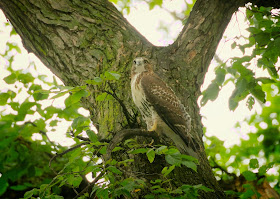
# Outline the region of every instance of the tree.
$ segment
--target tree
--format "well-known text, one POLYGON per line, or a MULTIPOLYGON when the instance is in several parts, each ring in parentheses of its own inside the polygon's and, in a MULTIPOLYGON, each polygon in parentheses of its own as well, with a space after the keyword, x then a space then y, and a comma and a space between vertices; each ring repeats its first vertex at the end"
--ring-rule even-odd
MULTIPOLYGON (((108 151, 113 150, 115 144, 137 134, 137 143, 149 143, 150 138, 143 138, 140 134, 148 136, 146 132, 137 128, 146 126, 137 120, 137 111, 131 100, 129 76, 132 60, 138 56, 146 56, 156 63, 156 72, 165 79, 178 95, 182 102, 193 119, 192 128, 193 133, 203 133, 197 100, 201 94, 200 89, 206 72, 225 29, 233 14, 240 6, 244 6, 247 1, 227 1, 215 0, 210 2, 200 0, 196 2, 181 33, 173 44, 167 47, 156 47, 151 44, 130 25, 110 2, 102 0, 86 2, 80 1, 18 1, 4 0, 0 2, 0 6, 18 33, 22 38, 25 48, 37 55, 44 64, 68 86, 81 86, 76 89, 68 89, 73 93, 65 103, 67 107, 77 110, 76 102, 80 100, 84 108, 90 111, 92 123, 98 128, 99 141, 111 140, 106 152, 102 151, 103 147, 97 154, 106 154, 104 162, 104 169, 98 169, 97 180, 103 176, 106 170, 111 172, 106 177, 111 182, 123 182, 118 185, 114 184, 114 190, 129 183, 133 178, 141 191, 137 191, 127 188, 135 198, 147 195, 151 186, 158 186, 158 193, 166 194, 160 188, 171 189, 175 195, 181 192, 190 193, 194 189, 193 198, 198 190, 201 198, 226 198, 213 175, 204 151, 202 151, 197 168, 193 165, 195 161, 189 157, 182 156, 171 148, 145 149, 139 147, 130 153, 126 141, 121 144, 122 148, 108 156, 108 151), (167 174, 169 179, 176 179, 165 182, 167 174), (130 162, 124 162, 129 159, 135 159, 130 162), (204 185, 195 187, 186 185, 204 185), (122 162, 121 166, 114 161, 122 162), (155 153, 162 154, 155 157, 155 153), (128 165, 124 170, 123 165, 128 165)), ((236 91, 231 98, 230 108, 235 109, 239 101, 252 93, 251 102, 255 98, 264 101, 264 93, 253 77, 249 82, 252 89, 248 92, 244 86, 244 79, 237 75, 236 91)), ((89 122, 79 115, 68 115, 65 111, 63 117, 68 119, 77 116, 72 125, 75 138, 85 139, 78 136, 84 127, 89 122)), ((218 94, 219 88, 224 82, 217 78, 204 94, 203 102, 206 103, 208 99, 213 100, 218 94)), ((272 1, 265 2, 255 1, 253 5, 279 8, 279 3, 272 1)), ((242 64, 252 59, 236 60, 234 69, 242 75, 242 64)), ((97 140, 94 134, 88 130, 89 139, 76 146, 81 146, 97 140)), ((108 189, 97 189, 94 194, 105 197, 109 193, 108 189)), ((222 65, 217 71, 217 77, 224 76, 227 72, 222 65)), ((72 185, 82 181, 80 177, 74 176, 72 185)), ((94 186, 96 180, 80 193, 91 192, 88 188, 94 186)), ((268 67, 274 76, 276 70, 273 64, 268 67)), ((41 88, 32 89, 43 95, 48 93, 39 92, 41 88)), ((124 195, 123 191, 115 194, 124 195)), ((91 144, 88 148, 97 146, 91 144)))

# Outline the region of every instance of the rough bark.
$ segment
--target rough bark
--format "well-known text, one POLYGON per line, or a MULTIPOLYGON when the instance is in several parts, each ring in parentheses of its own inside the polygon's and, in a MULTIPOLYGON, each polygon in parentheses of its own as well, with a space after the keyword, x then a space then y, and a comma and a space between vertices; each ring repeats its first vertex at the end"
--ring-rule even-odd
MULTIPOLYGON (((113 85, 89 86, 92 92, 91 96, 83 101, 83 106, 91 112, 92 120, 99 129, 99 133, 104 137, 113 132, 123 129, 138 127, 136 110, 132 102, 130 92, 130 69, 133 59, 138 56, 146 56, 154 62, 157 73, 166 80, 178 95, 193 119, 192 132, 202 134, 202 127, 197 100, 200 94, 200 89, 209 65, 225 29, 235 11, 246 3, 246 0, 210 0, 197 0, 189 19, 176 41, 169 47, 156 47, 151 44, 128 23, 112 4, 105 0, 92 0, 88 1, 76 0, 0 0, 0 7, 21 37, 25 47, 30 52, 35 53, 46 66, 67 85, 71 86, 84 85, 86 80, 92 79, 108 70, 117 71, 122 74, 120 81, 113 85), (111 90, 115 90, 114 96, 120 100, 109 100, 102 103, 95 101, 98 91, 111 90), (128 111, 124 113, 124 108, 128 111)), ((185 168, 179 168, 173 173, 171 186, 177 187, 183 184, 202 184, 216 191, 209 193, 201 193, 201 198, 224 198, 223 192, 218 185, 212 173, 204 151, 201 151, 200 165, 197 173, 185 168)), ((131 165, 126 177, 131 176, 136 176, 150 181, 158 178, 162 168, 166 165, 159 156, 151 166, 146 157, 135 156, 135 162, 131 165)), ((126 159, 128 154, 119 156, 115 154, 115 158, 126 159)), ((274 2, 270 1, 272 7, 274 2)))

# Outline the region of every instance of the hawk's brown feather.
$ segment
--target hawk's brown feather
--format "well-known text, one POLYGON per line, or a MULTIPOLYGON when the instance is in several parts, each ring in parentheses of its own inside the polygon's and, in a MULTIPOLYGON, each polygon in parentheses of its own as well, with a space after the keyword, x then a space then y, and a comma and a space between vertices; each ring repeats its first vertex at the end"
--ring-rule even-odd
POLYGON ((185 110, 184 110, 183 106, 171 88, 167 86, 167 85, 159 76, 154 73, 144 73, 141 79, 141 85, 145 94, 147 101, 152 105, 159 116, 171 129, 183 139, 185 143, 195 151, 197 150, 198 144, 195 144, 195 141, 189 132, 185 110))

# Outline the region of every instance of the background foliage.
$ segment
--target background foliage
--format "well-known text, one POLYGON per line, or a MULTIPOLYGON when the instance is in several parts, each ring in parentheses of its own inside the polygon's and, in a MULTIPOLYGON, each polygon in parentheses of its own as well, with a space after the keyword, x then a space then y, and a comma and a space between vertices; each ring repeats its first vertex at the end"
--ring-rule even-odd
MULTIPOLYGON (((88 96, 87 86, 74 87, 68 87, 58 84, 55 78, 51 81, 47 80, 46 76, 29 70, 15 70, 13 64, 16 54, 21 54, 21 48, 15 44, 7 42, 5 52, 0 55, 6 64, 0 69, 10 73, 3 79, 7 87, 0 92, 0 104, 1 108, 0 117, 0 196, 4 198, 33 198, 37 197, 54 198, 72 198, 76 193, 77 197, 84 198, 89 195, 83 194, 84 190, 91 188, 91 197, 96 196, 100 198, 116 198, 120 196, 132 197, 136 193, 140 191, 146 191, 146 198, 196 198, 200 190, 211 191, 206 187, 199 185, 193 186, 187 185, 174 189, 168 185, 169 180, 168 175, 175 167, 186 166, 196 171, 196 160, 188 156, 182 155, 174 147, 143 145, 136 144, 133 139, 125 141, 124 148, 116 147, 113 152, 120 151, 135 154, 143 154, 152 165, 157 156, 163 156, 170 166, 163 168, 162 175, 166 177, 166 181, 159 180, 151 182, 154 186, 148 188, 142 179, 122 179, 122 175, 133 159, 120 162, 110 159, 106 161, 102 157, 106 152, 108 144, 105 140, 99 140, 91 123, 90 118, 81 113, 80 101, 88 96), (62 121, 72 121, 66 133, 72 139, 74 144, 68 147, 62 146, 58 143, 50 140, 48 134, 55 133, 62 121), (55 106, 53 102, 62 98, 60 106, 55 106)), ((243 177, 246 182, 240 190, 227 187, 228 193, 237 195, 241 198, 250 198, 254 195, 259 195, 259 190, 251 183, 256 182, 260 184, 268 180, 280 194, 279 175, 279 155, 280 151, 279 142, 280 138, 279 129, 280 114, 279 101, 279 56, 280 48, 279 41, 280 29, 279 14, 270 8, 260 8, 248 6, 246 14, 250 24, 248 30, 250 34, 246 44, 239 44, 237 37, 231 48, 238 48, 244 53, 244 57, 235 57, 216 67, 216 77, 207 89, 203 92, 202 105, 206 104, 208 100, 215 100, 218 96, 220 90, 229 82, 234 82, 235 90, 229 98, 229 109, 234 110, 241 100, 246 100, 249 110, 257 102, 264 103, 261 114, 255 114, 236 125, 236 128, 245 124, 251 127, 251 131, 245 139, 241 140, 240 144, 225 149, 222 141, 215 137, 205 137, 205 143, 206 151, 216 176, 222 184, 232 184, 243 177), (258 78, 255 73, 256 67, 264 70, 266 75, 258 78)), ((120 76, 113 71, 108 71, 103 75, 87 82, 89 84, 98 85, 102 83, 117 82, 120 76)), ((131 1, 111 1, 117 4, 123 12, 129 12, 131 1)), ((110 100, 115 100, 113 96, 101 91, 97 101, 110 100)), ((163 2, 156 0, 146 1, 151 10, 156 6, 162 6, 163 2)), ((180 20, 186 19, 194 2, 187 6, 184 15, 180 20)), ((29 68, 36 68, 35 64, 31 61, 29 68)), ((10 36, 15 35, 14 29, 10 31, 10 36)), ((172 14, 179 19, 178 12, 172 14)))

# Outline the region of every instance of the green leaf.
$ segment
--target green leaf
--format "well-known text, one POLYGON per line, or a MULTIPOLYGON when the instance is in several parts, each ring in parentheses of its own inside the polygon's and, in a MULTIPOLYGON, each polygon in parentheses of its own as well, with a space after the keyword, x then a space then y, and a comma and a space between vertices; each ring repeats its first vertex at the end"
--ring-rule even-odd
POLYGON ((169 173, 173 171, 175 167, 175 165, 173 165, 169 167, 164 167, 161 173, 164 175, 165 178, 169 173))
POLYGON ((3 179, 5 178, 1 177, 0 180, 0 196, 5 193, 9 185, 7 181, 3 179))
POLYGON ((106 80, 119 80, 121 76, 121 75, 116 72, 112 71, 108 72, 107 70, 104 74, 106 80))
POLYGON ((24 84, 26 84, 34 81, 35 78, 33 77, 31 73, 25 73, 27 74, 22 73, 18 75, 17 79, 24 84))
POLYGON ((247 106, 249 110, 252 110, 253 106, 255 103, 255 98, 251 96, 247 99, 246 103, 246 107, 247 106))
POLYGON ((74 187, 78 187, 81 183, 83 179, 82 178, 81 176, 77 176, 73 179, 72 184, 74 187))
POLYGON ((229 99, 229 109, 233 111, 237 108, 238 104, 239 103, 235 100, 234 99, 233 97, 229 99))
POLYGON ((250 171, 244 171, 242 174, 245 178, 247 181, 252 181, 257 180, 257 178, 256 174, 250 171))
POLYGON ((265 94, 260 85, 256 84, 256 86, 254 88, 250 89, 251 92, 253 96, 254 96, 259 100, 264 103, 266 101, 265 96, 265 94))
POLYGON ((7 46, 9 47, 9 51, 12 51, 10 50, 14 49, 19 53, 21 53, 21 49, 19 47, 16 43, 13 43, 7 42, 7 46))
POLYGON ((7 93, 0 93, 0 105, 2 106, 7 104, 7 102, 10 97, 11 96, 7 93))
POLYGON ((86 132, 90 140, 90 141, 94 143, 98 141, 98 138, 95 132, 91 130, 87 130, 86 132))
MULTIPOLYGON (((112 151, 113 152, 120 151, 118 150, 123 150, 123 148, 121 147, 117 147, 119 146, 115 147, 112 151)), ((131 159, 126 159, 129 160, 131 159)), ((123 161, 122 160, 122 162, 123 162, 123 161)))
POLYGON ((174 155, 180 154, 180 153, 177 148, 172 148, 168 149, 165 153, 166 154, 170 154, 168 155, 176 154, 174 155))
POLYGON ((249 87, 248 83, 245 78, 241 78, 237 80, 236 87, 233 92, 230 98, 229 99, 229 106, 230 110, 235 110, 237 108, 239 101, 243 100, 249 93, 248 91, 248 87, 249 87))
POLYGON ((109 193, 108 189, 98 189, 96 193, 97 198, 104 199, 109 199, 109 193))
POLYGON ((184 161, 186 160, 182 161, 182 164, 189 168, 190 168, 195 171, 197 172, 197 166, 194 162, 188 161, 184 161))
POLYGON ((65 99, 65 103, 66 107, 67 107, 78 102, 79 102, 82 97, 87 97, 89 93, 85 90, 83 89, 81 90, 80 90, 71 95, 69 95, 69 97, 65 99))
POLYGON ((14 35, 18 35, 17 34, 14 28, 13 27, 10 33, 10 36, 14 35))
POLYGON ((13 110, 18 111, 19 107, 20 104, 17 102, 12 102, 8 103, 11 107, 13 110))
POLYGON ((158 148, 157 148, 155 152, 158 154, 163 154, 168 151, 167 146, 162 146, 158 148))
POLYGON ((249 164, 250 168, 256 169, 254 168, 259 168, 259 163, 257 159, 250 159, 250 163, 249 164))
POLYGON ((87 126, 88 126, 90 121, 89 122, 89 118, 81 116, 76 118, 75 118, 71 125, 73 129, 77 129, 78 127, 82 127, 86 125, 87 126))
POLYGON ((146 153, 148 150, 147 148, 138 148, 140 149, 136 149, 130 152, 132 154, 146 153))
POLYGON ((188 155, 182 154, 181 156, 183 160, 186 160, 194 162, 194 163, 199 164, 198 159, 194 157, 188 155))
POLYGON ((96 97, 96 101, 99 101, 110 100, 114 99, 112 96, 107 93, 102 93, 96 97))
POLYGON ((275 82, 275 80, 269 78, 263 77, 259 78, 256 78, 256 81, 259 81, 263 83, 264 84, 276 83, 275 82))
POLYGON ((149 149, 146 154, 150 163, 152 163, 154 161, 155 157, 155 151, 153 149, 149 149))
POLYGON ((122 175, 122 172, 114 166, 109 166, 107 169, 112 172, 119 175, 122 175))
POLYGON ((149 195, 145 195, 145 199, 155 199, 156 197, 156 196, 152 194, 147 194, 149 195))
POLYGON ((38 101, 48 99, 49 95, 50 94, 39 93, 41 92, 37 93, 34 93, 33 96, 35 101, 38 101))
POLYGON ((251 27, 247 28, 248 31, 253 34, 257 34, 261 32, 261 30, 255 27, 251 27))
POLYGON ((211 83, 205 91, 204 90, 202 94, 203 96, 203 97, 201 101, 201 106, 204 106, 207 102, 209 100, 214 101, 217 97, 220 89, 219 88, 218 84, 215 81, 211 83))
POLYGON ((204 186, 205 185, 200 184, 198 185, 196 185, 192 186, 196 189, 199 189, 204 191, 207 192, 211 192, 215 191, 209 188, 204 186))
POLYGON ((172 165, 179 166, 182 162, 181 154, 179 153, 175 154, 167 155, 166 154, 165 159, 167 162, 168 163, 172 165))
POLYGON ((216 75, 215 82, 218 84, 216 85, 222 86, 223 83, 225 79, 226 71, 225 69, 220 67, 221 68, 219 68, 215 71, 216 75))
POLYGON ((32 189, 32 190, 25 192, 24 197, 25 198, 31 198, 32 196, 37 194, 38 193, 38 189, 32 189))
POLYGON ((56 78, 57 77, 53 76, 53 83, 56 87, 59 86, 56 80, 56 78))
POLYGON ((231 48, 234 49, 236 46, 237 45, 236 42, 234 42, 231 44, 231 48))
POLYGON ((19 121, 23 121, 27 113, 28 114, 32 114, 35 112, 31 110, 32 107, 36 105, 37 105, 37 103, 26 101, 23 103, 22 103, 18 111, 18 114, 16 119, 19 121))
POLYGON ((269 169, 273 167, 274 163, 269 163, 268 165, 264 165, 260 167, 258 172, 260 176, 265 175, 263 174, 267 174, 266 173, 269 169))
POLYGON ((257 34, 256 33, 254 37, 256 42, 257 42, 259 46, 263 46, 267 45, 270 41, 270 35, 269 33, 261 32, 257 34))
POLYGON ((17 80, 17 75, 14 73, 11 74, 3 79, 7 84, 14 84, 17 80))
POLYGON ((10 189, 17 191, 22 191, 28 188, 29 188, 29 186, 23 185, 17 185, 15 186, 11 186, 10 189))
POLYGON ((250 190, 246 190, 246 192, 242 193, 239 198, 242 199, 247 199, 252 198, 253 195, 254 197, 255 193, 253 190, 249 189, 250 190))
POLYGON ((149 9, 151 10, 157 5, 161 7, 163 2, 163 0, 152 0, 149 4, 149 9))
POLYGON ((103 146, 99 152, 101 152, 99 153, 103 155, 107 153, 107 147, 105 146, 103 146))
POLYGON ((49 125, 52 127, 57 126, 58 120, 52 120, 49 125))
POLYGON ((29 89, 29 92, 28 93, 33 95, 35 101, 43 100, 48 98, 50 91, 48 90, 42 90, 42 89, 41 85, 33 84, 32 84, 29 89))
POLYGON ((261 185, 265 180, 265 178, 262 178, 257 181, 257 185, 261 185))
POLYGON ((86 82, 87 84, 98 85, 101 83, 102 83, 103 79, 102 81, 102 78, 98 77, 94 77, 94 79, 92 80, 86 80, 86 82))

